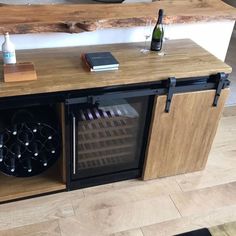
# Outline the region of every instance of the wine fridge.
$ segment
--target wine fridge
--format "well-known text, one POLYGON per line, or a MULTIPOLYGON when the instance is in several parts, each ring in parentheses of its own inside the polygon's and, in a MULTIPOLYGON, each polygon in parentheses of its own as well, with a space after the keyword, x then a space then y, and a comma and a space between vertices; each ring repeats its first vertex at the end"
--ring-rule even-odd
POLYGON ((150 109, 148 109, 153 97, 149 95, 149 91, 140 91, 117 92, 100 95, 75 98, 68 99, 66 103, 68 107, 68 119, 70 126, 70 135, 69 137, 71 145, 70 150, 71 150, 70 175, 70 189, 89 186, 137 177, 141 176, 144 156, 144 148, 148 129, 146 121, 150 115, 150 109))

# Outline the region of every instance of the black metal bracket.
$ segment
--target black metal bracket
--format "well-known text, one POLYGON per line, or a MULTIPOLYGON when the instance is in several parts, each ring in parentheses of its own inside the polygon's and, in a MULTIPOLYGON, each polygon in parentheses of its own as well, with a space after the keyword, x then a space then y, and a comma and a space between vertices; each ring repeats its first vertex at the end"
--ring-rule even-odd
POLYGON ((229 86, 229 82, 230 83, 228 79, 227 80, 227 75, 224 73, 218 73, 216 76, 216 82, 218 83, 217 86, 215 95, 213 103, 213 107, 214 106, 216 107, 218 103, 219 98, 221 94, 222 89, 223 89, 228 86, 229 86))
POLYGON ((168 90, 166 104, 165 108, 165 112, 169 113, 167 112, 169 112, 172 99, 176 84, 176 79, 175 77, 171 77, 169 78, 168 78, 167 82, 167 86, 168 90))

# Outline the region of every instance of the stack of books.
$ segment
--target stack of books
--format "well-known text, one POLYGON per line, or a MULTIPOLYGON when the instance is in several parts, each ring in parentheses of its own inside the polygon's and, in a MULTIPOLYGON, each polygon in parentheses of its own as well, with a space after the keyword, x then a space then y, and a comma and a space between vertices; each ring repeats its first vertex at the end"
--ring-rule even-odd
POLYGON ((82 55, 82 58, 85 63, 91 72, 92 71, 105 71, 114 70, 118 70, 119 66, 119 63, 115 58, 110 52, 97 52, 93 53, 86 53, 82 55))

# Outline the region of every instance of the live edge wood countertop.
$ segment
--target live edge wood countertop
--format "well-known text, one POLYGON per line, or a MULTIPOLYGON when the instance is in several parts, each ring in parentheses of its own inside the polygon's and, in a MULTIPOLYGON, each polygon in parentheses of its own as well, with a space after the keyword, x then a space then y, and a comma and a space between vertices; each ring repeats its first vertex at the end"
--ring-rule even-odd
POLYGON ((220 72, 231 73, 231 67, 227 65, 190 40, 171 40, 166 42, 164 46, 165 56, 160 56, 155 52, 144 54, 139 51, 145 45, 142 43, 105 45, 99 46, 78 47, 47 49, 41 49, 17 51, 17 56, 18 62, 30 61, 34 63, 38 77, 38 81, 5 83, 3 81, 2 67, 1 65, 0 93, 0 97, 4 97, 35 94, 74 90, 104 87, 108 86, 132 84, 164 80, 171 76, 175 76, 177 79, 181 78, 210 75, 220 72), (117 58, 120 63, 119 71, 91 72, 88 71, 81 60, 81 53, 86 52, 93 52, 96 51, 110 51, 117 58))
POLYGON ((150 3, 110 4, 69 4, 65 5, 61 4, 47 5, 8 5, 0 4, 0 33, 8 32, 22 34, 26 33, 45 32, 67 32, 72 33, 86 31, 93 31, 98 29, 137 26, 145 25, 146 19, 148 18, 153 20, 153 24, 156 20, 157 12, 161 7, 165 10, 164 24, 177 23, 186 23, 203 21, 236 20, 236 9, 220 0, 157 0, 150 3))

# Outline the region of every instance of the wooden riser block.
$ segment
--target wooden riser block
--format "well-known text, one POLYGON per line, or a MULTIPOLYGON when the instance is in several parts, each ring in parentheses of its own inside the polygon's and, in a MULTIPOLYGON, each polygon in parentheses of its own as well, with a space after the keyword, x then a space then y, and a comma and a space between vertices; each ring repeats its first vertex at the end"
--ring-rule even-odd
POLYGON ((34 66, 34 64, 30 62, 23 62, 25 63, 8 64, 4 65, 3 68, 4 78, 4 82, 15 82, 28 81, 37 80, 37 77, 36 72, 34 66))

